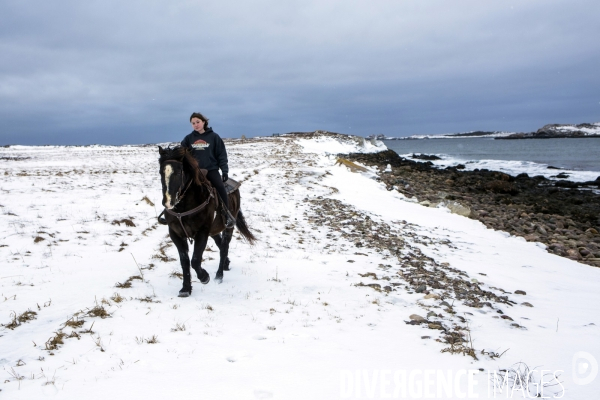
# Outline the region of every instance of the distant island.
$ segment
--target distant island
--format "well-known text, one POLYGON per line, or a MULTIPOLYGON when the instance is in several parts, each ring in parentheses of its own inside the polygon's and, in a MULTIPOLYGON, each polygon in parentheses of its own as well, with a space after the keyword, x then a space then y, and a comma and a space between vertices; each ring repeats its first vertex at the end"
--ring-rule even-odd
POLYGON ((583 123, 578 125, 568 124, 548 124, 534 132, 518 133, 513 132, 491 131, 477 131, 458 133, 431 135, 414 135, 406 137, 389 137, 381 134, 368 136, 369 139, 380 140, 408 140, 431 139, 473 138, 489 138, 506 140, 515 139, 538 139, 561 138, 585 138, 596 137, 600 138, 600 123, 583 123))
POLYGON ((560 138, 577 138, 600 137, 600 123, 584 123, 577 125, 548 124, 534 132, 526 133, 515 133, 511 135, 495 138, 498 139, 537 139, 560 138))

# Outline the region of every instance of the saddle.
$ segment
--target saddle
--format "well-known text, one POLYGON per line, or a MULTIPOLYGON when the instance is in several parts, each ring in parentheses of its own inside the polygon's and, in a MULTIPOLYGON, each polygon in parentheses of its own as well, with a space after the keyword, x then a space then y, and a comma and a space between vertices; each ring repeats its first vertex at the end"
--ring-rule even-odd
MULTIPOLYGON (((212 236, 220 233, 225 229, 226 221, 226 216, 222 206, 222 202, 215 189, 211 185, 211 197, 214 198, 217 203, 216 208, 216 217, 214 220, 209 233, 212 236)), ((231 178, 229 178, 224 184, 228 196, 240 188, 241 183, 231 178)), ((199 211, 195 209, 184 213, 178 214, 179 221, 187 237, 191 241, 181 221, 181 217, 188 215, 191 215, 199 211)), ((158 216, 158 221, 160 224, 167 225, 166 220, 162 216, 165 211, 174 214, 170 211, 166 209, 158 216)), ((208 172, 206 169, 199 169, 205 178, 208 172)), ((202 209, 210 199, 210 197, 205 204, 198 206, 202 209)))
MULTIPOLYGON (((211 227, 210 234, 211 236, 219 233, 225 229, 227 219, 224 208, 221 201, 220 196, 217 195, 216 191, 213 187, 212 190, 215 198, 217 202, 216 213, 216 217, 211 227)), ((241 183, 231 178, 230 178, 225 182, 223 183, 226 190, 228 196, 232 193, 239 189, 241 183)), ((206 179, 208 170, 204 169, 200 169, 200 171, 206 179)), ((233 220, 235 218, 232 216, 233 220)))
MULTIPOLYGON (((229 178, 224 184, 226 191, 228 195, 236 191, 241 185, 241 183, 231 178, 229 178)), ((206 178, 208 171, 209 170, 204 169, 200 169, 200 171, 205 178, 206 178)))

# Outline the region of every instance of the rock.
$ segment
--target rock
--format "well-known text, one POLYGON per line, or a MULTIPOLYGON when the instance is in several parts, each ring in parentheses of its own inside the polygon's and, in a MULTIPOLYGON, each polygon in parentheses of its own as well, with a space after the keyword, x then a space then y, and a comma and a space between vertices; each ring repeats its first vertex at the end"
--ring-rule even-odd
POLYGON ((428 322, 427 319, 423 318, 423 317, 416 314, 413 314, 409 316, 409 319, 418 323, 423 323, 428 322))
POLYGON ((533 305, 531 303, 527 302, 524 302, 522 303, 521 304, 528 307, 533 307, 533 305))
POLYGON ((588 249, 584 247, 580 247, 578 250, 581 255, 581 256, 585 257, 591 254, 591 251, 588 249))
POLYGON ((418 155, 413 153, 411 157, 411 158, 415 159, 428 160, 441 160, 441 158, 437 156, 433 155, 420 154, 418 155))
POLYGON ((455 201, 451 201, 446 204, 446 206, 452 213, 467 217, 471 214, 471 210, 469 207, 455 201))
POLYGON ((501 193, 515 195, 519 193, 519 191, 517 187, 514 183, 508 182, 504 180, 495 180, 485 184, 485 188, 490 191, 494 193, 501 193))
POLYGON ((513 293, 521 295, 526 295, 526 292, 522 290, 517 290, 513 293))
POLYGON ((571 249, 567 249, 566 252, 566 257, 574 260, 578 260, 582 257, 581 256, 578 251, 579 250, 571 249))
POLYGON ((429 323, 428 326, 429 330, 430 329, 444 330, 443 326, 439 324, 433 323, 429 323))
POLYGON ((507 320, 513 321, 514 320, 510 317, 506 315, 502 315, 501 318, 507 320))
POLYGON ((425 291, 426 289, 426 285, 422 285, 418 286, 415 290, 416 293, 421 293, 425 291))
POLYGON ((421 339, 431 339, 431 337, 429 336, 421 336, 421 339))
POLYGON ((440 297, 440 296, 434 293, 429 293, 431 294, 427 294, 424 298, 425 299, 439 299, 440 297))
POLYGON ((443 301, 439 304, 445 306, 449 308, 452 306, 448 303, 449 302, 443 301))
POLYGON ((431 311, 429 313, 428 311, 427 317, 429 318, 433 317, 437 317, 437 314, 435 312, 431 311))
POLYGON ((595 235, 599 234, 598 233, 598 231, 597 230, 593 228, 590 228, 585 231, 587 233, 591 233, 595 235))

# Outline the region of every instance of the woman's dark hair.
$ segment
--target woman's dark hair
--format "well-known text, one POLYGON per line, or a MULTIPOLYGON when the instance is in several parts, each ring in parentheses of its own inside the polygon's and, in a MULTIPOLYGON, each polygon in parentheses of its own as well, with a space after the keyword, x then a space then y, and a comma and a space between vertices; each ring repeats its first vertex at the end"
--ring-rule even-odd
POLYGON ((190 117, 190 123, 193 118, 198 118, 204 121, 204 129, 207 129, 208 127, 208 123, 209 119, 207 118, 202 114, 198 112, 194 112, 190 117))

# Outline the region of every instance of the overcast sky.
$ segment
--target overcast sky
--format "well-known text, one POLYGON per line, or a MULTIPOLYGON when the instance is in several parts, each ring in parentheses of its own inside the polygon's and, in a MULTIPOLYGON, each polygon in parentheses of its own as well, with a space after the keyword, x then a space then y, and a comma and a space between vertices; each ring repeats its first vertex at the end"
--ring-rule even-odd
POLYGON ((151 143, 180 140, 191 131, 188 115, 197 110, 208 116, 213 129, 223 137, 268 135, 278 132, 326 130, 366 136, 381 133, 392 136, 484 130, 533 131, 548 123, 600 122, 600 0, 529 0, 466 1, 426 0, 363 1, 343 0, 184 1, 120 0, 53 1, 1 0, 0 9, 0 144, 102 144, 151 143))

